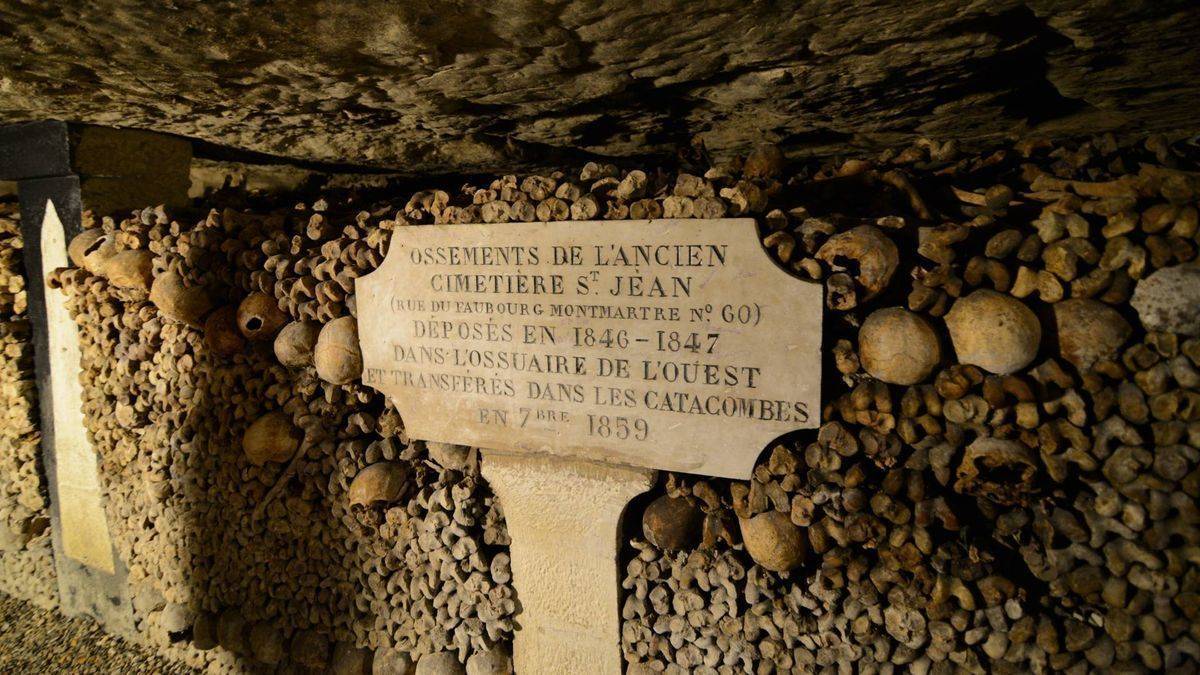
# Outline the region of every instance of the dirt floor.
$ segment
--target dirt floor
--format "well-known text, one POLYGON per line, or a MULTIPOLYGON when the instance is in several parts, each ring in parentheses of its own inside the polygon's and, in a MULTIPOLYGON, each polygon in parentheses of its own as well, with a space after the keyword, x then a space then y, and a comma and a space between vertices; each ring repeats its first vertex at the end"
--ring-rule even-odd
POLYGON ((0 675, 17 675, 50 673, 91 674, 189 674, 197 672, 184 665, 166 660, 141 647, 105 633, 92 620, 84 618, 68 618, 0 593, 0 675))

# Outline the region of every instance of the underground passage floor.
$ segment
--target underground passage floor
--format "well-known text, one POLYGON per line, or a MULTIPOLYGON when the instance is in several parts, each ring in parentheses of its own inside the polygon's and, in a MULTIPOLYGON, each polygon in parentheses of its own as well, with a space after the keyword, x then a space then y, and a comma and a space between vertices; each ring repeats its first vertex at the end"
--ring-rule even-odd
POLYGON ((181 675, 199 672, 182 664, 164 659, 136 645, 104 632, 98 624, 87 618, 69 618, 7 595, 0 593, 0 675, 44 674, 101 675, 116 674, 181 675))

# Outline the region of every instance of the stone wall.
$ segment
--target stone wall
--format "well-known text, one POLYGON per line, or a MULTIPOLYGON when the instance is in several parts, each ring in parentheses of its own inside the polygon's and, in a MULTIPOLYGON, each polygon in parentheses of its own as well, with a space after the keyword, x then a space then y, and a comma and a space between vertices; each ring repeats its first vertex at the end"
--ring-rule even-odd
POLYGON ((1200 417, 1196 161, 1157 138, 1125 148, 1103 137, 1061 145, 1030 143, 962 157, 952 144, 926 142, 868 160, 790 165, 771 147, 714 167, 699 150, 674 169, 625 170, 601 163, 539 176, 508 176, 455 191, 427 190, 399 199, 342 192, 273 209, 218 208, 197 220, 150 209, 94 224, 72 245, 73 268, 57 272, 83 330, 87 422, 97 444, 114 535, 128 565, 142 629, 167 650, 216 670, 283 661, 355 672, 372 653, 376 668, 417 661, 424 672, 505 671, 517 603, 509 583, 504 518, 481 477, 473 450, 409 441, 397 414, 375 391, 360 385, 354 339, 353 280, 379 264, 393 228, 428 223, 755 216, 769 254, 800 276, 824 283, 827 301, 822 428, 767 448, 750 482, 672 474, 628 515, 643 531, 625 544, 622 649, 632 672, 888 671, 906 665, 920 672, 1195 668, 1200 657, 1200 622, 1196 622, 1200 417))
POLYGON ((0 6, 0 119, 48 119, 149 129, 299 160, 364 162, 413 174, 516 171, 561 164, 568 157, 668 158, 698 135, 720 154, 745 153, 766 135, 795 155, 888 147, 927 135, 976 145, 1027 134, 1195 132, 1200 57, 1191 40, 1200 28, 1200 12, 1190 0, 1120 3, 1097 0, 930 0, 812 3, 729 0, 627 2, 494 0, 487 3, 363 0, 353 3, 226 2, 219 5, 188 0, 172 4, 101 0, 67 6, 48 0, 27 0, 0 6))
POLYGON ((0 591, 31 601, 46 609, 57 606, 58 592, 54 567, 47 493, 42 463, 31 329, 26 314, 26 298, 19 215, 14 204, 0 202, 0 412, 0 551, 0 591))

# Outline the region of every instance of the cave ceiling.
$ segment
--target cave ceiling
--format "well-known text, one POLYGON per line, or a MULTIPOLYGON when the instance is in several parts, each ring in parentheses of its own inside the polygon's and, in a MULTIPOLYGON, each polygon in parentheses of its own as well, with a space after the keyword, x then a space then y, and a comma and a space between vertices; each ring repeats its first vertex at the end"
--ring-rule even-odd
POLYGON ((192 2, 6 0, 0 3, 0 122, 43 119, 149 129, 184 135, 222 146, 300 160, 374 166, 407 173, 510 171, 587 155, 666 159, 697 137, 717 156, 743 152, 763 140, 781 144, 790 156, 839 154, 899 145, 924 137, 975 145, 1028 136, 1059 137, 1101 132, 1195 134, 1200 96, 1200 10, 1192 1, 974 1, 748 2, 737 0, 416 2, 412 1, 192 2))

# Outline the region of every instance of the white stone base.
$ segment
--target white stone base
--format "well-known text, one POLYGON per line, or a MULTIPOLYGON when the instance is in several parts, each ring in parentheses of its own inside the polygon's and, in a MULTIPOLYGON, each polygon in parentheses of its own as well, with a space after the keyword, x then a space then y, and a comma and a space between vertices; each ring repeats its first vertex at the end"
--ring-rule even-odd
POLYGON ((575 673, 621 674, 619 598, 617 559, 621 516, 630 499, 652 487, 656 473, 652 470, 596 464, 590 462, 541 456, 503 454, 484 450, 481 470, 501 502, 511 540, 511 566, 519 609, 514 646, 514 671, 523 675, 575 673))

